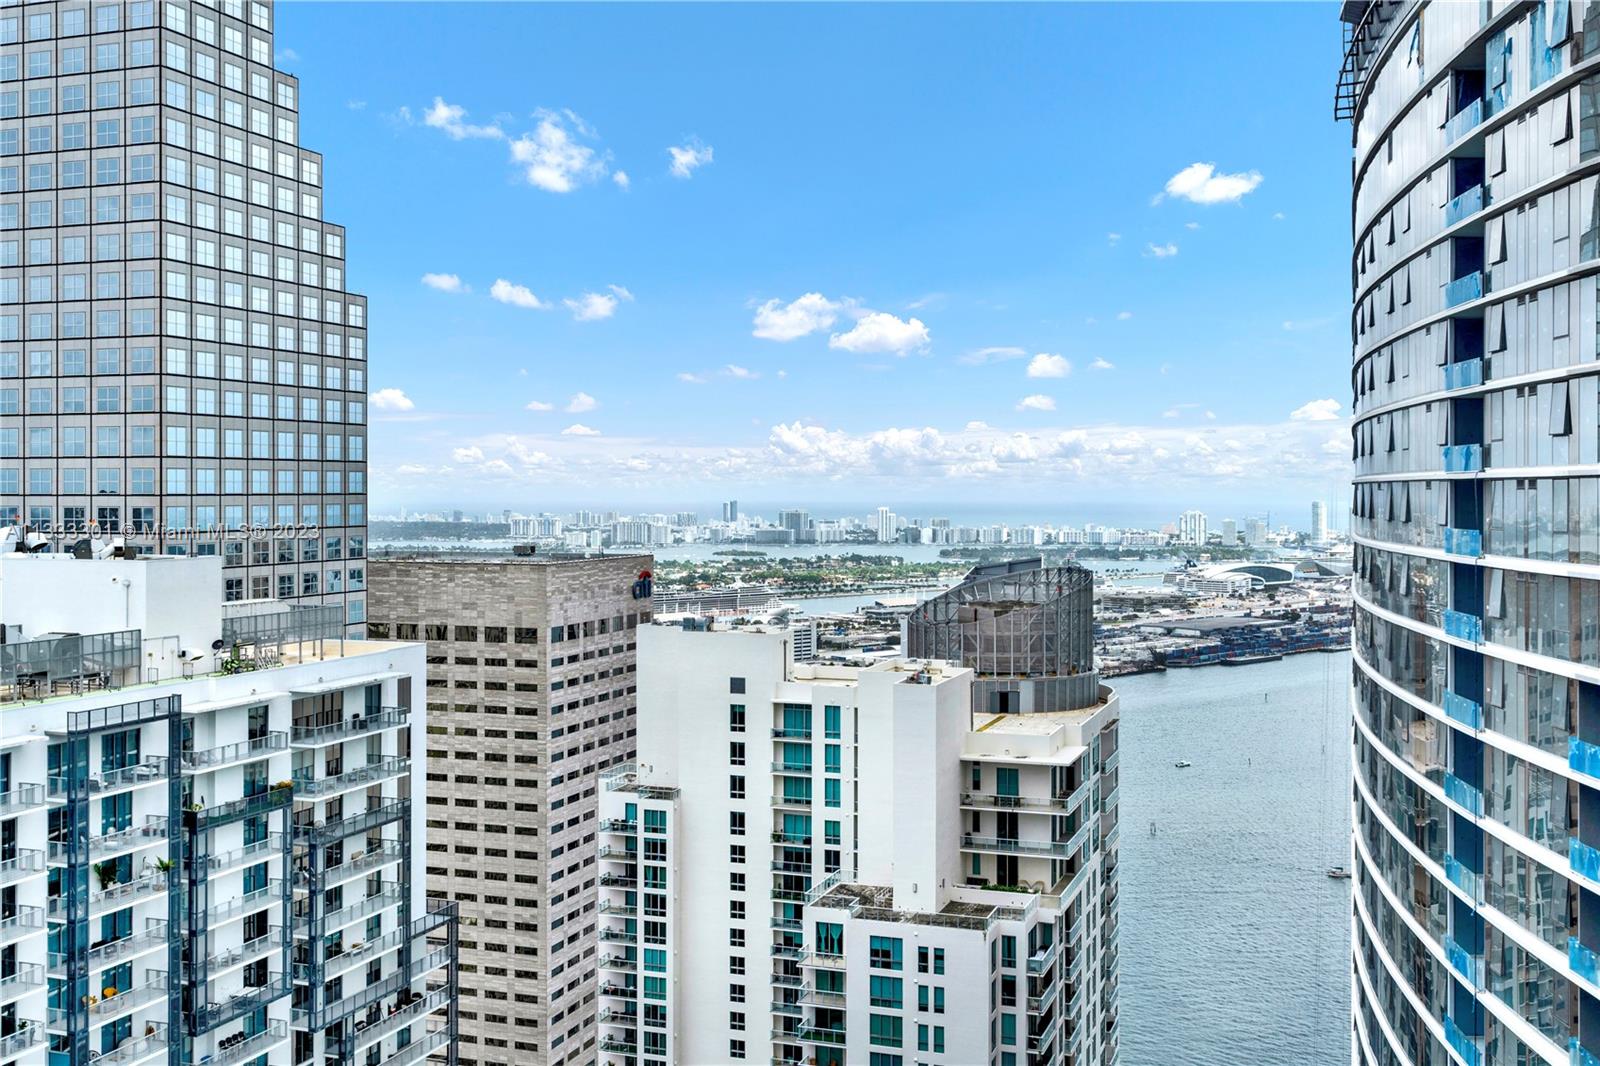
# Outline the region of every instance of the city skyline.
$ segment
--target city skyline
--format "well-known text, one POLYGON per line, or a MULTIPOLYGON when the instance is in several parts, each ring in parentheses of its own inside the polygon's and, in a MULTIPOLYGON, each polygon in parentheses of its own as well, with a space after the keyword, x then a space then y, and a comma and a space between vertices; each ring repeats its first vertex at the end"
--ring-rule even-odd
POLYGON ((373 393, 373 504, 385 510, 434 502, 443 484, 471 507, 537 491, 568 496, 598 484, 627 501, 682 491, 722 496, 768 486, 868 500, 885 488, 1004 502, 1043 478, 1072 494, 1128 498, 1204 483, 1238 509, 1290 493, 1334 497, 1348 472, 1337 250, 1347 238, 1343 216, 1322 207, 1343 183, 1338 132, 1299 118, 1326 103, 1302 67, 1336 68, 1337 51, 1308 8, 1166 9, 1148 27, 1162 77, 1130 87, 1112 58, 1089 55, 1067 84, 1054 56, 1081 36, 1126 32, 1120 12, 1082 5, 1049 9, 807 9, 804 25, 784 10, 576 12, 558 7, 413 8, 383 26, 384 63, 353 62, 320 44, 373 31, 379 8, 311 4, 287 8, 279 59, 327 93, 304 117, 308 140, 350 147, 329 165, 329 208, 364 237, 350 249, 352 280, 374 301, 373 344, 384 352, 373 393), (1263 99, 1250 80, 1219 76, 1197 37, 1269 66, 1286 91, 1263 99), (1217 106, 1193 115, 1163 106, 1176 84, 1202 84, 1217 106), (760 51, 763 73, 733 95, 712 91, 760 51), (447 212, 417 211, 416 185, 449 190, 447 212), (407 177, 354 190, 349 177, 366 169, 407 177), (1080 164, 1081 144, 1119 142, 1120 149, 1080 164), (1018 75, 998 78, 986 56, 1004 50, 1018 75), (700 56, 693 71, 662 63, 684 49, 700 56), (806 71, 825 58, 836 77, 820 85, 806 71), (471 47, 471 69, 450 60, 471 47))

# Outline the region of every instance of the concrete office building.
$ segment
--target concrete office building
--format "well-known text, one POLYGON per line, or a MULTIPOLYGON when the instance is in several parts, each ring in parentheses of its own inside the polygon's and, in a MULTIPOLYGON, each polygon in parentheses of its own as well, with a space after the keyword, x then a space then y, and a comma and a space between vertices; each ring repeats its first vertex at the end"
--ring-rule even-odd
POLYGON ((1593 620, 1600 608, 1600 437, 1597 428, 1595 297, 1600 248, 1596 163, 1600 158, 1600 5, 1550 0, 1534 3, 1344 3, 1347 52, 1335 107, 1353 125, 1353 493, 1351 513, 1355 580, 1352 942, 1354 1062, 1593 1064, 1600 1060, 1600 642, 1593 620))
MULTIPOLYGON (((935 1064, 1116 1063, 1117 703, 1094 676, 1004 681, 938 660, 896 660, 867 667, 795 663, 789 632, 691 622, 681 627, 651 626, 640 634, 641 726, 638 764, 612 775, 601 798, 601 1048, 603 1060, 653 1065, 762 1059, 836 1066, 887 1056, 935 1064)), ((1076 634, 1076 599, 1087 603, 1093 586, 1072 580, 1070 621, 1059 627, 1054 603, 1030 612, 1029 628, 1076 634)), ((982 623, 967 635, 989 662, 1012 637, 982 623)))
POLYGON ((228 600, 275 598, 338 606, 350 624, 365 620, 367 302, 347 289, 344 229, 323 219, 322 157, 299 145, 299 82, 272 67, 274 5, 258 0, 131 2, 15 4, 0 10, 0 268, 0 523, 19 522, 75 540, 90 525, 160 553, 220 554, 228 600), (315 529, 311 538, 281 532, 301 524, 315 529))
POLYGON ((454 1059, 454 907, 427 899, 421 871, 426 784, 416 759, 423 724, 410 703, 425 681, 422 645, 347 639, 341 606, 224 605, 220 558, 91 559, 10 553, 0 556, 0 779, 0 1062, 28 1066, 354 1062, 404 1066, 454 1059))
POLYGON ((526 1066, 595 1062, 596 808, 600 774, 633 757, 635 742, 635 641, 639 625, 651 619, 650 555, 570 560, 412 558, 374 561, 370 633, 428 642, 429 894, 460 908, 462 916, 461 1059, 462 1066, 526 1066))

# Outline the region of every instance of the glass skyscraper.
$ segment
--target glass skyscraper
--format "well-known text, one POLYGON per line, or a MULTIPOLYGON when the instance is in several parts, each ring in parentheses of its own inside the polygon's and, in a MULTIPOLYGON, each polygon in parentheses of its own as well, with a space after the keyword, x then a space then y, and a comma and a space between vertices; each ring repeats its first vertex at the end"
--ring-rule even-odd
POLYGON ((25 523, 64 545, 91 529, 164 554, 221 554, 229 600, 272 598, 343 607, 348 624, 364 622, 366 514, 366 304, 346 289, 344 229, 323 220, 322 158, 299 146, 298 81, 273 67, 273 6, 256 0, 0 2, 0 524, 25 523))
POLYGON ((1336 99, 1337 116, 1353 120, 1353 526, 1356 607, 1353 676, 1353 1061, 1377 1065, 1600 1063, 1600 476, 1596 280, 1600 273, 1600 4, 1411 1, 1343 4, 1347 50, 1336 99))

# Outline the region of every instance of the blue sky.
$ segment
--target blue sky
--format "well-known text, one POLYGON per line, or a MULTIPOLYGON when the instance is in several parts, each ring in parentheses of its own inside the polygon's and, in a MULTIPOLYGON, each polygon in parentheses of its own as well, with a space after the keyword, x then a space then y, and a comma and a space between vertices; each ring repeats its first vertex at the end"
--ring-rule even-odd
POLYGON ((326 215, 348 227, 349 283, 371 301, 373 507, 702 506, 717 498, 918 508, 945 501, 1081 512, 1293 509, 1338 492, 1347 467, 1348 129, 1330 118, 1340 32, 1333 5, 1292 3, 1009 6, 366 4, 301 3, 278 7, 279 65, 301 76, 302 142, 325 153, 326 215))

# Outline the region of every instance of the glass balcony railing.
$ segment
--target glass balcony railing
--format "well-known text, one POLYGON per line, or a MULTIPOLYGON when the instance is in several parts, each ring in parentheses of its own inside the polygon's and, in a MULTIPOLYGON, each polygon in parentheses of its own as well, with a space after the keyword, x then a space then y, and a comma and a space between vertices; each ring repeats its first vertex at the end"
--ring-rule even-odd
POLYGON ((180 753, 180 763, 185 772, 205 771, 219 767, 266 757, 288 749, 288 733, 279 731, 267 733, 263 736, 198 751, 180 753))
POLYGON ((388 758, 378 760, 334 776, 319 778, 311 777, 311 771, 296 771, 294 778, 297 795, 308 797, 326 795, 409 774, 410 758, 388 758))
POLYGON ((39 1020, 17 1020, 17 1029, 13 1033, 0 1038, 0 1059, 8 1059, 18 1056, 44 1040, 46 1033, 45 1027, 39 1020))
POLYGON ((1443 778, 1443 787, 1447 797, 1476 817, 1482 817, 1482 793, 1478 788, 1462 780, 1452 773, 1446 772, 1443 778))
POLYGON ((1468 613, 1447 609, 1441 612, 1442 627, 1447 634, 1455 638, 1475 643, 1483 643, 1483 624, 1480 617, 1468 613))
POLYGON ((811 776, 814 764, 790 760, 782 760, 771 763, 771 769, 773 773, 790 775, 811 776))
POLYGON ((286 1022, 279 1020, 273 1022, 265 1029, 223 1050, 212 1053, 209 1058, 204 1060, 208 1066, 233 1066, 256 1058, 288 1038, 289 1030, 286 1022))
POLYGON ((1576 838, 1569 838, 1569 862, 1573 871, 1593 881, 1600 882, 1600 851, 1582 842, 1576 838))
POLYGON ((183 812, 184 826, 192 833, 208 830, 290 806, 294 800, 294 789, 287 781, 281 786, 275 785, 261 792, 231 800, 209 807, 202 808, 197 805, 183 812))
POLYGON ((1077 849, 1078 840, 1076 836, 1070 841, 1027 840, 978 836, 971 834, 964 834, 961 841, 961 849, 966 850, 1052 857, 1065 859, 1070 857, 1077 849))
POLYGON ((36 963, 18 963, 16 969, 10 975, 0 976, 0 1002, 6 1002, 23 994, 44 986, 45 980, 44 967, 36 963))
POLYGON ((1445 551, 1452 554, 1474 557, 1482 556, 1482 531, 1475 529, 1447 527, 1443 530, 1443 546, 1445 551))
POLYGON ((1448 118, 1444 126, 1445 140, 1447 144, 1455 142, 1475 128, 1484 120, 1484 102, 1480 97, 1448 118))
POLYGON ((0 919, 0 946, 9 943, 45 929, 46 923, 44 907, 22 905, 15 907, 11 915, 0 919))
POLYGON ((1458 473, 1481 472, 1483 468, 1482 446, 1477 444, 1442 445, 1442 462, 1444 471, 1458 473))
POLYGON ((1468 1066, 1481 1066, 1481 1052, 1477 1039, 1469 1035, 1458 1026, 1450 1016, 1446 1015, 1444 1019, 1444 1027, 1447 1041, 1468 1066))
POLYGON ((409 709, 405 707, 386 707, 368 714, 319 725, 297 725, 292 728, 291 741, 294 746, 321 746, 404 726, 409 719, 409 709))
POLYGON ((283 836, 279 833, 270 833, 264 838, 251 844, 210 856, 208 860, 209 869, 213 873, 223 872, 247 864, 263 861, 268 858, 280 854, 283 848, 283 836))
POLYGON ((1445 207, 1445 225, 1451 226, 1476 213, 1484 207, 1488 199, 1487 187, 1480 185, 1470 188, 1450 200, 1445 207))
POLYGON ((1472 387, 1483 384, 1483 360, 1479 357, 1455 363, 1446 364, 1444 368, 1444 388, 1450 390, 1472 387))
POLYGON ((1595 778, 1600 778, 1600 746, 1586 742, 1574 736, 1569 736, 1569 750, 1568 763, 1570 768, 1595 778))
POLYGON ((1591 1053, 1581 1045, 1579 1038, 1574 1036, 1569 1039, 1569 1066, 1600 1066, 1600 1058, 1591 1053))
POLYGON ((151 1031, 135 1038, 129 1038, 113 1050, 99 1055, 92 1059, 94 1066, 120 1066, 143 1061, 168 1047, 168 1030, 166 1024, 152 1023, 148 1026, 151 1031))
POLYGON ((1446 875, 1449 880, 1474 900, 1482 900, 1482 886, 1481 875, 1472 870, 1452 855, 1445 854, 1443 864, 1446 875))
POLYGON ((1483 958, 1470 952, 1447 934, 1443 944, 1448 959, 1453 969, 1471 982, 1474 988, 1484 988, 1484 962, 1483 958))
POLYGON ((1449 717, 1474 730, 1481 729, 1483 725, 1482 705, 1476 701, 1448 690, 1442 694, 1442 708, 1449 717))
POLYGON ((12 817, 34 808, 43 806, 45 802, 45 787, 40 784, 22 784, 6 792, 0 793, 0 818, 12 817))
MULTIPOLYGON (((86 794, 95 795, 146 785, 152 785, 163 782, 169 777, 168 759, 162 757, 148 757, 137 763, 124 767, 88 774, 86 794)), ((50 777, 47 782, 50 798, 63 799, 69 795, 69 783, 66 777, 50 777)))
POLYGON ((244 914, 260 910, 271 901, 280 900, 284 892, 284 884, 281 880, 273 879, 264 886, 212 907, 209 914, 210 924, 215 926, 234 919, 244 914))
POLYGON ((1485 293, 1484 276, 1480 270, 1454 279, 1445 285, 1445 305, 1451 307, 1481 298, 1485 293))
POLYGON ((1582 944, 1578 937, 1573 936, 1568 938, 1568 961, 1573 971, 1593 985, 1600 985, 1600 957, 1592 950, 1582 944))
MULTIPOLYGON (((89 837, 89 858, 96 861, 165 842, 168 834, 168 819, 162 816, 147 815, 144 824, 109 830, 89 837)), ((51 863, 67 863, 70 859, 71 846, 68 841, 56 839, 48 841, 48 858, 51 863)))
POLYGON ((45 853, 39 850, 18 848, 12 853, 12 857, 0 860, 0 886, 43 872, 45 868, 45 853))

